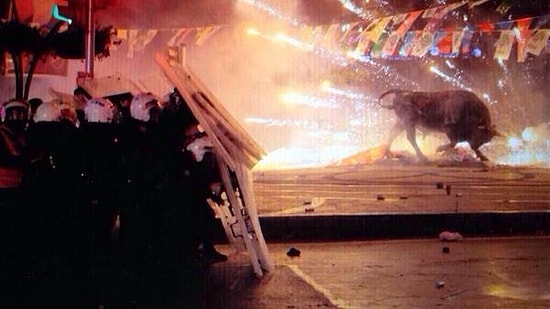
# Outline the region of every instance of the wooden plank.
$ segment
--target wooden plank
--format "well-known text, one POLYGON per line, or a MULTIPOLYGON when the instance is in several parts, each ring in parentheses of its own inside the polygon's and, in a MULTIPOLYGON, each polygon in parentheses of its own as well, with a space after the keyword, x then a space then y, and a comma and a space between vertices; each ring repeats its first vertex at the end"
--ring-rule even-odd
POLYGON ((196 118, 214 144, 215 153, 218 158, 218 164, 225 194, 235 216, 237 229, 242 235, 242 240, 250 258, 255 274, 262 278, 264 270, 269 271, 274 269, 260 226, 252 189, 250 177, 246 171, 251 172, 248 168, 254 166, 261 157, 262 150, 245 131, 240 128, 237 123, 218 101, 212 96, 204 85, 198 87, 197 80, 191 78, 188 73, 173 69, 162 54, 156 54, 156 60, 166 76, 178 90, 196 118), (232 179, 233 174, 236 179, 232 179))
POLYGON ((270 257, 267 245, 261 228, 257 211, 257 207, 252 193, 253 191, 253 185, 250 171, 241 165, 237 167, 236 175, 239 180, 239 187, 241 191, 241 197, 243 201, 243 206, 247 209, 250 220, 255 232, 256 244, 258 247, 257 251, 261 263, 264 269, 268 271, 274 271, 274 264, 270 257))
MULTIPOLYGON (((218 110, 216 108, 214 104, 212 104, 212 100, 205 95, 200 88, 196 87, 197 86, 189 74, 186 73, 178 67, 174 72, 176 74, 181 78, 179 79, 186 81, 186 85, 191 93, 195 94, 202 99, 200 99, 203 108, 207 108, 215 116, 213 116, 218 124, 228 129, 225 129, 234 136, 233 140, 240 145, 236 146, 239 149, 243 148, 250 152, 250 155, 255 159, 256 163, 265 155, 265 153, 246 132, 239 132, 239 128, 234 126, 238 123, 229 115, 225 115, 218 110)), ((223 108, 221 104, 218 105, 223 108)))
MULTIPOLYGON (((243 149, 243 145, 235 140, 235 136, 231 132, 229 128, 223 127, 223 125, 217 121, 218 119, 215 114, 210 113, 210 110, 203 109, 205 115, 207 120, 211 121, 211 127, 216 131, 215 133, 222 143, 227 149, 227 151, 237 157, 239 161, 251 168, 259 161, 252 156, 247 154, 243 149)), ((205 103, 200 103, 202 98, 195 93, 193 96, 201 105, 205 103)))
POLYGON ((157 54, 156 60, 166 76, 174 85, 177 88, 195 117, 212 141, 217 152, 222 160, 233 170, 236 168, 236 164, 216 135, 214 130, 206 119, 205 115, 203 115, 201 107, 194 100, 193 96, 188 92, 189 88, 174 72, 164 57, 163 55, 157 54))
MULTIPOLYGON (((233 143, 240 149, 247 152, 254 160, 256 164, 263 156, 262 152, 263 150, 254 147, 252 143, 246 142, 243 138, 234 134, 236 133, 233 127, 227 126, 226 127, 226 123, 221 122, 221 124, 227 128, 227 133, 231 135, 233 143)), ((211 114, 214 119, 220 119, 223 117, 207 99, 201 94, 202 99, 199 101, 204 109, 211 114)))
POLYGON ((209 89, 204 84, 187 66, 184 65, 180 67, 186 75, 192 80, 194 84, 198 86, 198 90, 206 95, 210 100, 209 100, 216 110, 219 111, 223 118, 229 122, 234 129, 238 132, 240 136, 243 136, 243 140, 250 142, 252 148, 258 149, 262 157, 266 155, 265 151, 256 143, 242 127, 231 115, 223 105, 209 89))
POLYGON ((263 272, 262 267, 258 258, 258 254, 255 247, 252 243, 252 237, 248 232, 248 228, 247 226, 241 210, 243 209, 242 204, 240 204, 236 195, 228 169, 219 159, 218 162, 223 185, 229 201, 232 206, 239 225, 241 230, 243 234, 243 239, 249 255, 253 268, 255 274, 259 277, 263 277, 263 272))
POLYGON ((251 161, 250 157, 249 157, 238 148, 225 133, 227 131, 222 131, 223 129, 217 126, 216 120, 208 115, 205 115, 205 118, 213 132, 219 140, 224 147, 225 151, 230 155, 235 162, 242 162, 248 166, 252 167, 256 164, 251 161))

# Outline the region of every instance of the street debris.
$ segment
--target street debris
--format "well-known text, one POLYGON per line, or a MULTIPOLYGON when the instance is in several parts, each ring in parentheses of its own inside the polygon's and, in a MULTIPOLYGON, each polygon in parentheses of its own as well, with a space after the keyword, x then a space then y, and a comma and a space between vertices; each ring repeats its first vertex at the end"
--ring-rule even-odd
POLYGON ((442 241, 459 241, 463 240, 463 236, 459 233, 458 232, 454 232, 444 231, 439 234, 439 239, 442 241))
POLYGON ((310 198, 305 198, 302 203, 302 206, 306 206, 304 208, 305 212, 314 212, 316 208, 324 204, 325 200, 324 198, 318 197, 308 197, 310 198))
POLYGON ((445 296, 441 297, 441 299, 445 299, 461 294, 466 292, 471 289, 463 289, 445 296))
POLYGON ((385 196, 384 195, 379 193, 378 195, 377 193, 377 200, 385 200, 385 196))
POLYGON ((287 252, 287 256, 292 257, 299 257, 301 253, 301 251, 293 247, 291 247, 287 252))
POLYGON ((437 281, 435 286, 439 289, 439 288, 443 288, 445 286, 445 282, 443 281, 437 281))

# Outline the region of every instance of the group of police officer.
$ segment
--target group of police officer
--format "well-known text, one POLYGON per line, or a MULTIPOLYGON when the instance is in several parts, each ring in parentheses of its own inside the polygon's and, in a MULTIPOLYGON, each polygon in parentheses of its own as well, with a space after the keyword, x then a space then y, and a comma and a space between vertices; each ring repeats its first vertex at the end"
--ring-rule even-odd
POLYGON ((10 100, 2 105, 0 132, 0 235, 4 250, 0 255, 3 278, 0 289, 9 289, 18 286, 21 281, 29 282, 43 300, 70 307, 84 300, 98 305, 108 302, 113 293, 140 293, 140 279, 156 274, 169 275, 185 271, 192 265, 202 265, 227 260, 226 256, 216 251, 212 238, 217 226, 213 211, 207 203, 208 198, 217 199, 221 190, 217 163, 209 140, 175 88, 172 93, 161 99, 150 93, 138 93, 125 98, 130 102, 87 97, 80 117, 72 104, 55 99, 32 107, 24 100, 10 100), (117 290, 116 284, 126 287, 117 290), (57 288, 44 289, 45 285, 57 288))

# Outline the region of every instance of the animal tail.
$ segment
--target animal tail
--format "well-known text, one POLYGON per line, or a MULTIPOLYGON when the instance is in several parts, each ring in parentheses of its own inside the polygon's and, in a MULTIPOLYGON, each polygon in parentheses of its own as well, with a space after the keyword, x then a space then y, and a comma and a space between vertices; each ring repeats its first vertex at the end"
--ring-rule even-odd
POLYGON ((378 99, 378 105, 384 108, 391 109, 395 108, 394 107, 394 105, 385 105, 381 103, 382 98, 390 94, 397 94, 401 92, 401 90, 395 89, 391 89, 393 90, 389 90, 381 94, 378 99))

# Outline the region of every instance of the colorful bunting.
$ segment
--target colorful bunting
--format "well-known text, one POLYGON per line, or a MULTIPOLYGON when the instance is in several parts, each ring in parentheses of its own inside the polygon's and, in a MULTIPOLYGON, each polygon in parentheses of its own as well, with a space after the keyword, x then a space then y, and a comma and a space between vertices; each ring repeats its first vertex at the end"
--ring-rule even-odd
POLYGON ((211 27, 205 27, 197 29, 197 33, 195 37, 195 44, 200 46, 211 36, 217 31, 221 28, 219 27, 215 27, 209 26, 211 27))
POLYGON ((494 59, 507 60, 509 59, 509 56, 511 52, 512 46, 514 42, 515 36, 513 31, 509 30, 505 31, 502 31, 500 37, 496 43, 496 47, 494 55, 494 59))
POLYGON ((547 44, 548 40, 550 36, 550 30, 548 29, 539 29, 531 36, 525 48, 525 51, 534 55, 540 55, 540 54, 542 50, 547 44))
POLYGON ((374 42, 378 42, 379 39, 381 35, 382 35, 385 28, 392 19, 394 17, 388 16, 390 17, 385 17, 378 20, 374 28, 369 33, 369 39, 374 42))
POLYGON ((182 45, 186 38, 193 30, 194 32, 194 28, 182 28, 180 29, 176 29, 175 33, 171 36, 167 43, 168 46, 177 46, 182 45))
POLYGON ((460 53, 460 49, 464 36, 465 32, 463 31, 459 31, 461 32, 453 32, 452 35, 452 52, 450 52, 454 55, 458 55, 460 53))
POLYGON ((418 10, 420 11, 416 11, 409 13, 409 14, 405 21, 400 25, 396 32, 400 37, 401 38, 402 38, 416 20, 422 13, 422 11, 418 10))
POLYGON ((358 54, 363 55, 367 54, 372 42, 369 38, 369 32, 365 31, 359 35, 359 36, 357 45, 355 49, 355 53, 358 54))
POLYGON ((474 34, 475 33, 471 31, 467 31, 463 33, 461 48, 461 54, 469 54, 472 40, 474 34))
POLYGON ((388 37, 388 33, 382 33, 377 42, 374 43, 371 50, 371 57, 374 58, 381 58, 382 56, 382 50, 384 46, 384 44, 388 37))
POLYGON ((356 22, 347 26, 347 30, 344 33, 340 40, 340 43, 349 45, 353 44, 354 36, 356 39, 361 31, 362 33, 362 25, 364 25, 360 22, 356 22), (351 37, 351 42, 350 40, 351 37))
POLYGON ((531 34, 529 27, 532 21, 532 18, 528 18, 526 19, 522 19, 517 21, 518 32, 516 32, 517 48, 517 62, 524 62, 527 56, 526 47, 528 41, 531 34))
MULTIPOLYGON (((397 55, 401 57, 423 57, 428 51, 433 55, 469 55, 473 36, 484 32, 501 33, 500 37, 495 45, 494 58, 504 60, 509 58, 514 42, 517 42, 517 62, 525 61, 527 54, 540 55, 543 49, 547 47, 547 42, 550 36, 550 29, 538 29, 550 20, 550 15, 527 18, 494 23, 482 23, 475 26, 476 31, 458 30, 437 30, 444 17, 450 12, 466 4, 471 8, 486 2, 487 0, 463 1, 443 6, 384 17, 374 20, 367 25, 365 21, 360 21, 349 24, 337 24, 313 26, 302 26, 296 36, 302 41, 316 46, 333 49, 338 49, 344 46, 344 50, 351 50, 357 55, 375 58, 385 58, 397 55), (421 30, 409 31, 420 16, 427 20, 426 26, 421 30)), ((175 29, 171 30, 173 34, 167 42, 168 46, 177 46, 183 44, 189 37, 191 33, 195 32, 193 41, 197 45, 201 45, 222 27, 207 26, 207 27, 175 29)), ((157 30, 132 30, 118 29, 118 37, 128 40, 129 46, 128 57, 132 56, 134 52, 143 49, 154 37, 157 30)), ((56 2, 61 0, 46 0, 56 2)), ((506 0, 501 5, 507 4, 506 0)))
POLYGON ((422 32, 420 31, 411 31, 407 32, 403 40, 403 44, 400 49, 399 54, 401 56, 406 57, 410 56, 412 49, 417 38, 419 38, 422 32))
POLYGON ((413 47, 411 53, 412 56, 419 57, 423 57, 428 51, 432 44, 434 38, 434 34, 433 32, 423 31, 418 39, 414 42, 413 47))
POLYGON ((128 48, 127 57, 132 58, 135 52, 142 51, 154 38, 159 31, 155 29, 137 30, 133 29, 128 31, 128 48))
POLYGON ((400 39, 401 39, 399 35, 395 32, 392 32, 386 41, 382 50, 382 55, 385 56, 390 56, 394 55, 395 51, 400 39))
POLYGON ((453 39, 453 32, 439 31, 435 33, 434 44, 434 53, 435 55, 439 54, 443 54, 447 55, 452 53, 453 39))

